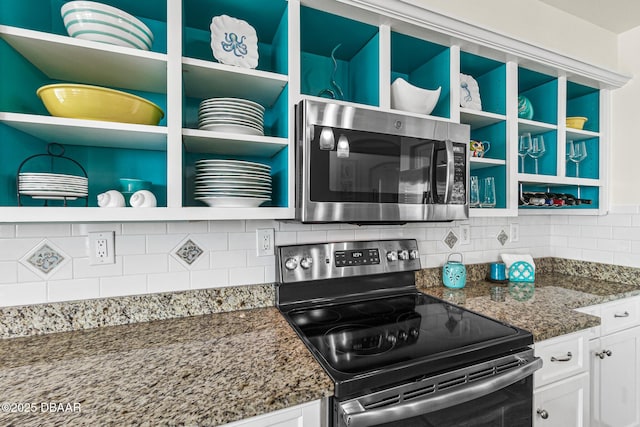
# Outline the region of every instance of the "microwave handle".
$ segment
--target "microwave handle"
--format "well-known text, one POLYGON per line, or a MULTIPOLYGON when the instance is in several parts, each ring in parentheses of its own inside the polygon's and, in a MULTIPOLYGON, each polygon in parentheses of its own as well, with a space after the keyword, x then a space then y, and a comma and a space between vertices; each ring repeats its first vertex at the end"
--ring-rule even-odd
POLYGON ((444 198, 443 199, 445 204, 449 203, 450 195, 452 186, 453 186, 455 174, 455 168, 453 147, 453 143, 450 139, 445 140, 446 158, 446 177, 444 198))
POLYGON ((461 404, 492 393, 509 386, 529 376, 542 367, 542 359, 535 358, 528 363, 514 370, 489 379, 469 383, 437 395, 413 401, 401 403, 383 408, 367 410, 357 398, 340 404, 339 409, 343 425, 351 427, 358 427, 404 420, 461 404))

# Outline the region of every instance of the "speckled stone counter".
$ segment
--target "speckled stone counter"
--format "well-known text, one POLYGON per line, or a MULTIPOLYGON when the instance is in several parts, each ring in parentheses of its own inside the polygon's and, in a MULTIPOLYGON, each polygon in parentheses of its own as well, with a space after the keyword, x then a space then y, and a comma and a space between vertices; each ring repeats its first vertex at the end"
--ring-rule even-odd
POLYGON ((294 332, 274 307, 256 309, 37 336, 0 340, 0 385, 2 403, 29 404, 34 413, 7 413, 4 404, 0 413, 0 425, 31 426, 64 426, 185 425, 212 426, 269 412, 332 395, 334 386, 294 332), (53 407, 67 412, 51 412, 52 402, 66 405, 53 407))
POLYGON ((455 290, 449 289, 441 285, 433 286, 433 281, 421 283, 420 290, 426 293, 446 300, 487 316, 512 324, 532 332, 535 342, 599 325, 600 318, 574 311, 574 309, 640 294, 640 286, 636 284, 627 284, 556 273, 557 272, 537 274, 532 297, 525 300, 519 294, 515 294, 519 299, 513 297, 507 284, 497 284, 482 280, 469 281, 463 289, 455 290), (505 288, 506 297, 504 302, 496 302, 490 299, 490 288, 494 286, 501 286, 505 288))

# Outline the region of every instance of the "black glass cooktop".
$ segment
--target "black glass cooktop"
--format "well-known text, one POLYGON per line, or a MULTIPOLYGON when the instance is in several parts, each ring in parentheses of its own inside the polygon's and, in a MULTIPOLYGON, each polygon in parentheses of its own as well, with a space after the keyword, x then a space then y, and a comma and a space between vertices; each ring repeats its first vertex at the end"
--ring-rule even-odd
POLYGON ((470 363, 502 353, 518 349, 533 343, 531 333, 418 292, 362 301, 355 301, 284 310, 284 314, 335 381, 348 381, 375 375, 379 377, 382 372, 400 372, 420 363, 422 375, 426 371, 435 372, 455 364, 470 363))

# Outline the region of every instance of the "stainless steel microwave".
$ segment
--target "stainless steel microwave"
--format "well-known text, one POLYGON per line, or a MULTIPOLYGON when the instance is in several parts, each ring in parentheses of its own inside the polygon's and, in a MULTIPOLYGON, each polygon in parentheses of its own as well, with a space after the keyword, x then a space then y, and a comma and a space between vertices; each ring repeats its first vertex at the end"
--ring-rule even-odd
POLYGON ((296 218, 305 223, 343 222, 360 224, 447 221, 468 218, 469 207, 467 190, 469 171, 468 159, 470 132, 469 126, 432 119, 352 106, 335 102, 305 99, 296 106, 296 218))

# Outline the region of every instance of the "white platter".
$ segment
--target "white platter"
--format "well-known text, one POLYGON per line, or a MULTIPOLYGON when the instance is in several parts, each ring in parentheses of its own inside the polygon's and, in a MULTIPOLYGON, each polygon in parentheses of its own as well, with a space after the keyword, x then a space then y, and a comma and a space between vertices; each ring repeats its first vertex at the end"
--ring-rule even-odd
POLYGON ((224 197, 208 196, 206 197, 196 197, 195 199, 203 202, 212 207, 257 207, 265 202, 270 200, 269 198, 237 197, 224 197))
POLYGON ((201 108, 205 106, 223 106, 241 108, 248 108, 259 111, 264 112, 265 108, 260 104, 253 101, 240 98, 209 98, 201 101, 200 106, 201 108))
POLYGON ((199 129, 213 131, 218 132, 233 133, 247 135, 259 136, 263 136, 264 132, 259 130, 252 127, 243 126, 235 125, 205 125, 199 127, 199 129))
POLYGON ((460 73, 460 103, 461 107, 480 111, 482 110, 479 87, 477 82, 472 76, 460 73))
POLYGON ((86 197, 88 193, 84 192, 65 191, 43 190, 29 190, 25 191, 19 191, 20 194, 32 196, 55 196, 86 197))
POLYGON ((205 165, 221 165, 237 167, 244 168, 242 167, 256 168, 264 170, 270 170, 271 166, 267 164, 242 160, 226 159, 202 159, 195 162, 196 166, 205 165))
POLYGON ((214 16, 210 25, 211 35, 211 46, 214 58, 224 64, 233 65, 252 69, 257 67, 259 55, 258 50, 258 39, 255 29, 245 21, 234 18, 227 15, 214 16))

